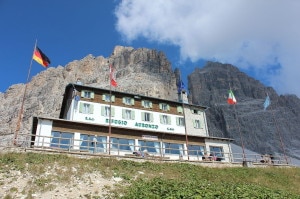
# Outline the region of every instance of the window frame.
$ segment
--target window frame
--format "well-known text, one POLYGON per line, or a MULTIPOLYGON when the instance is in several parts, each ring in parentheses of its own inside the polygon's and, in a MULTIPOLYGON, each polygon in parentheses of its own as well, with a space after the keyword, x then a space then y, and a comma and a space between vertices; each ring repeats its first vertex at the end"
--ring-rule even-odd
POLYGON ((80 102, 79 107, 79 113, 86 114, 93 114, 94 112, 94 105, 86 102, 80 102))
POLYGON ((135 105, 134 104, 134 98, 128 97, 123 97, 122 101, 123 103, 123 104, 131 106, 135 105))
POLYGON ((81 97, 83 98, 90 99, 94 99, 94 92, 89 90, 82 90, 81 93, 81 97))
POLYGON ((160 110, 165 111, 170 111, 170 105, 166 103, 159 103, 159 106, 160 110))
POLYGON ((105 94, 102 95, 102 100, 106 102, 115 102, 115 95, 105 94))
POLYGON ((153 106, 151 101, 149 100, 142 100, 142 106, 145 108, 151 109, 153 106))

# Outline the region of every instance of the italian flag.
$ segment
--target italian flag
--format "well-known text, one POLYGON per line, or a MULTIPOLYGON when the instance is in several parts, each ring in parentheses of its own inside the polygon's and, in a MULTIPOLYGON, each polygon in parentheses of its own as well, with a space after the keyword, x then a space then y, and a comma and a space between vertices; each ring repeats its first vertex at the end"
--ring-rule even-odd
POLYGON ((229 90, 229 95, 227 100, 228 104, 233 105, 237 103, 236 99, 232 91, 233 90, 229 90))

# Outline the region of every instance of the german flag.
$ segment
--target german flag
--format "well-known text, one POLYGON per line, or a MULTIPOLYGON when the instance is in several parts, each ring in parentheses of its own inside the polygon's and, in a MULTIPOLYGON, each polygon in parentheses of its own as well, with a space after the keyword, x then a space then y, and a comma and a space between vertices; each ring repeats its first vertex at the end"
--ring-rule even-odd
POLYGON ((45 67, 49 67, 48 66, 50 63, 50 59, 37 47, 36 47, 33 54, 33 59, 43 66, 45 67))

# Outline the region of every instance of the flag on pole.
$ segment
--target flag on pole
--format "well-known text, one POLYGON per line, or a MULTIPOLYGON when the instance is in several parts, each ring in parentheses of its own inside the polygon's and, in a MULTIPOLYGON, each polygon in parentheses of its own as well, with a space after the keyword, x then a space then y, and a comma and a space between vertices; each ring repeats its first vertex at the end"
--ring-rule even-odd
POLYGON ((185 89, 185 86, 182 80, 180 80, 177 86, 178 88, 178 93, 181 93, 182 90, 185 89))
POLYGON ((36 47, 33 54, 33 59, 43 66, 45 67, 49 67, 47 66, 51 63, 49 58, 36 46, 36 47))
POLYGON ((110 65, 110 82, 111 86, 116 87, 117 87, 116 76, 115 75, 115 71, 112 67, 112 65, 110 65))
POLYGON ((229 95, 227 100, 228 104, 233 105, 237 103, 236 99, 231 89, 229 91, 229 95))
POLYGON ((266 110, 269 105, 271 104, 269 96, 267 94, 267 96, 263 105, 264 106, 264 110, 266 110))

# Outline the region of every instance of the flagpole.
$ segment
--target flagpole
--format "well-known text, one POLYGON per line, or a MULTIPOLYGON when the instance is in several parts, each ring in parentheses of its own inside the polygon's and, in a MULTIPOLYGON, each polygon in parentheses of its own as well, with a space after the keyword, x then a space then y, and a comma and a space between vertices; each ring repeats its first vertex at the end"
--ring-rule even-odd
POLYGON ((277 122, 275 118, 274 112, 272 111, 271 111, 273 119, 274 122, 276 127, 277 133, 279 137, 281 146, 284 156, 286 163, 287 165, 288 163, 288 162, 286 154, 284 145, 281 134, 279 130, 277 122))
MULTIPOLYGON (((186 123, 185 110, 183 99, 183 97, 180 98, 182 98, 182 105, 183 109, 184 121, 185 133, 186 143, 187 155, 189 161, 189 155, 188 142, 188 138, 186 126, 186 123)), ((181 92, 181 96, 182 96, 182 90, 181 92)))
MULTIPOLYGON (((25 99, 26 96, 27 88, 29 81, 32 65, 33 59, 32 57, 31 60, 29 68, 26 82, 24 91, 22 100, 20 109, 18 114, 18 118, 16 130, 14 136, 13 144, 16 145, 17 145, 17 140, 18 134, 20 130, 20 128, 22 121, 23 117, 21 116, 23 116, 25 99)), ((33 51, 33 54, 35 50, 37 45, 37 39, 36 39, 33 51)))
POLYGON ((181 87, 183 87, 182 83, 181 74, 178 75, 180 75, 179 77, 179 81, 180 87, 179 85, 181 99, 182 103, 183 112, 184 120, 185 133, 186 145, 187 157, 189 161, 189 155, 188 142, 188 138, 186 124, 185 108, 184 103, 182 90, 183 88, 181 87))
MULTIPOLYGON (((239 134, 241 142, 242 148, 243 158, 243 162, 244 162, 246 161, 245 152, 244 142, 242 137, 240 125, 238 118, 238 116, 236 112, 236 103, 233 104, 234 108, 234 112, 236 117, 236 122, 237 120, 239 134)), ((230 82, 229 84, 230 92, 231 92, 233 96, 234 98, 234 96, 231 89, 230 82)))
POLYGON ((110 64, 109 66, 109 78, 110 76, 109 80, 110 90, 109 88, 110 92, 110 102, 109 106, 110 104, 109 109, 109 135, 108 142, 109 150, 109 154, 110 156, 111 147, 110 143, 111 137, 111 103, 112 99, 111 84, 112 78, 111 71, 112 69, 110 64))
POLYGON ((241 141, 243 156, 243 162, 247 161, 246 160, 245 153, 245 149, 243 140, 241 132, 240 125, 237 115, 236 111, 236 107, 234 103, 234 111, 236 116, 236 120, 238 125, 238 129, 241 141))

